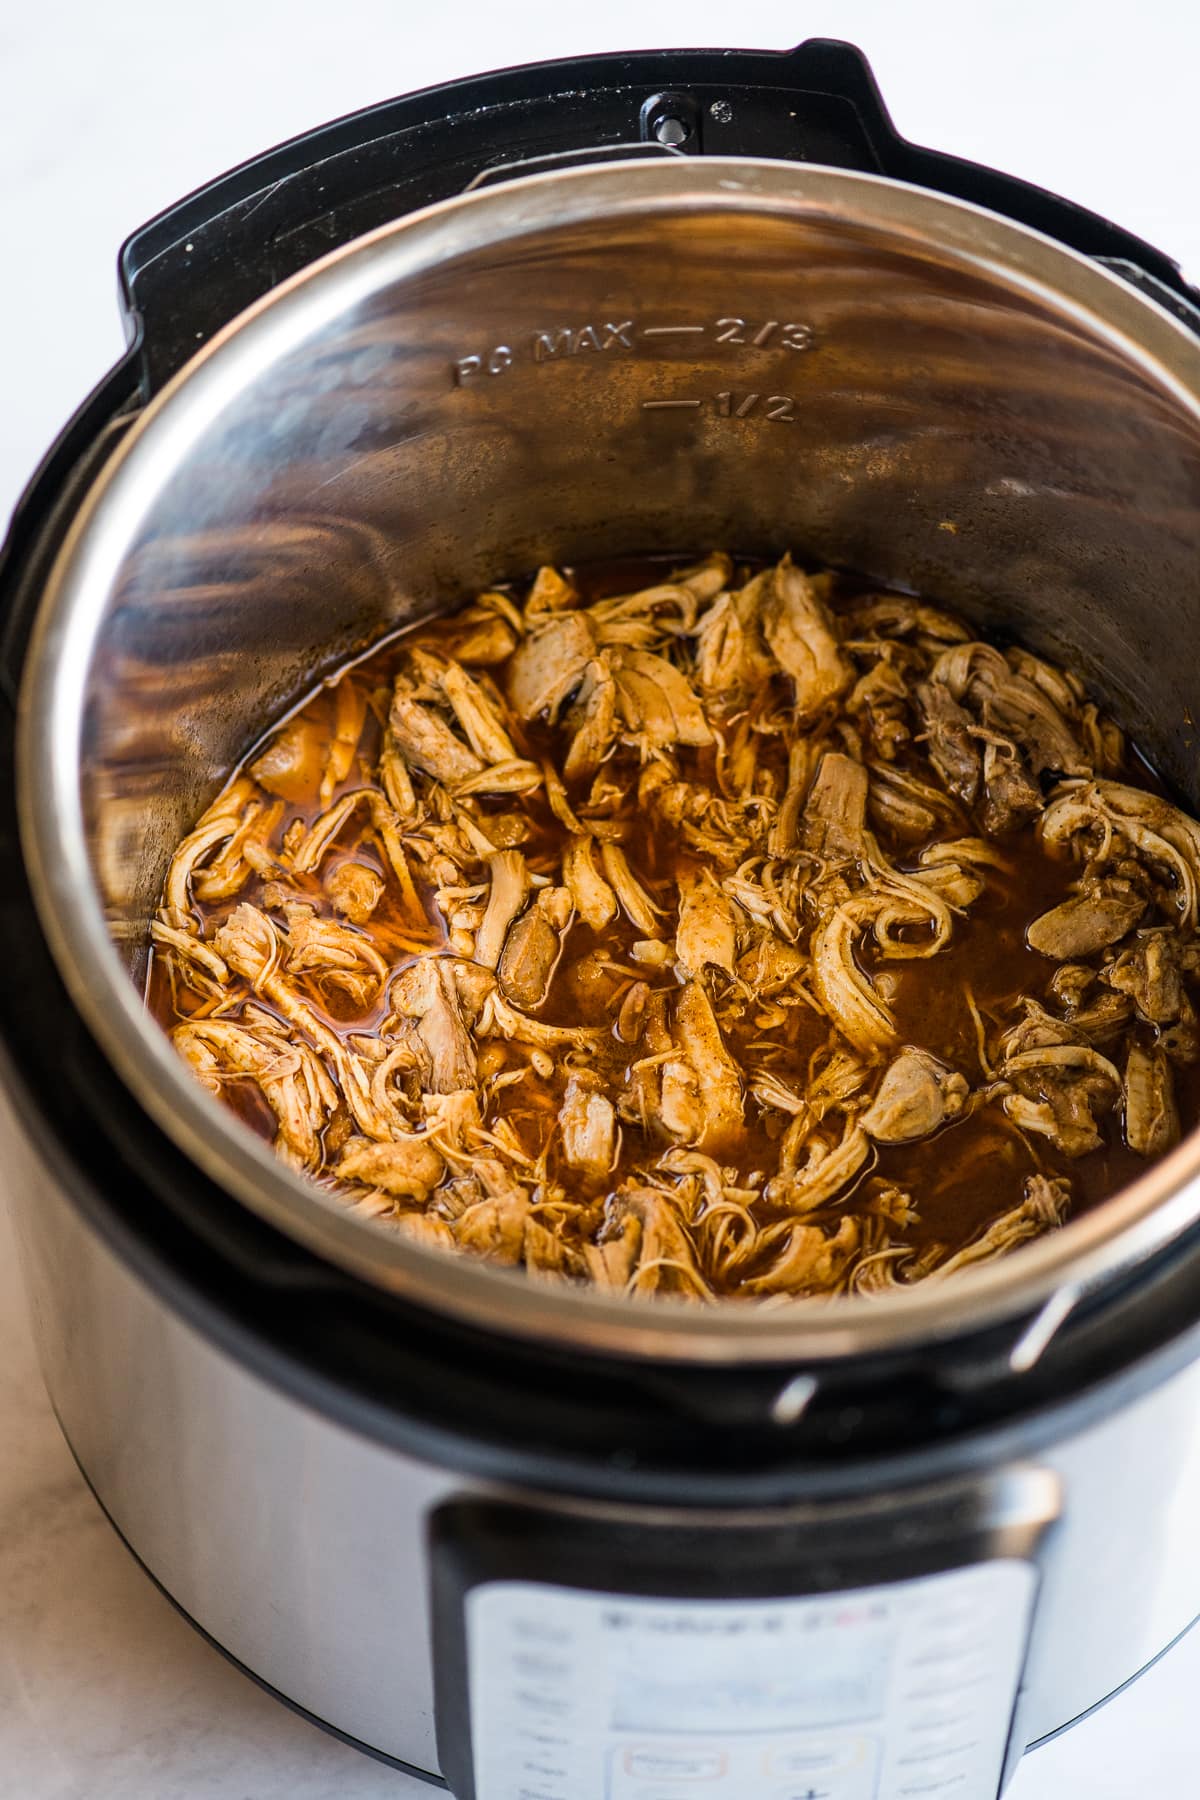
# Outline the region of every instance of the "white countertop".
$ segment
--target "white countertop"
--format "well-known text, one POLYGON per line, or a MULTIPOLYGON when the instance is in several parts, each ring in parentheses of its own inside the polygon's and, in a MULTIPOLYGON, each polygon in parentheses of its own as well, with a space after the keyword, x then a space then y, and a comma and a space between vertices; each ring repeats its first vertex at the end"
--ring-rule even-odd
MULTIPOLYGON (((112 274, 117 243, 143 219, 230 164, 304 128, 395 92, 534 57, 685 42, 783 47, 805 35, 843 36, 866 49, 899 128, 915 139, 1008 169, 1107 213, 1200 273, 1200 211, 1195 207, 1194 79, 1200 56, 1200 9, 1177 0, 1143 0, 1138 7, 1036 0, 973 8, 952 0, 814 0, 803 8, 777 0, 744 0, 736 9, 696 0, 685 9, 624 0, 589 9, 530 0, 511 8, 447 1, 427 15, 394 0, 211 0, 201 9, 155 0, 86 7, 83 0, 43 0, 39 7, 0 7, 0 326, 0 520, 55 431, 122 348, 112 274)), ((332 1740, 259 1691, 199 1638, 146 1579, 102 1519, 57 1430, 37 1374, 6 1215, 0 1204, 0 1800, 413 1800, 432 1791, 332 1740)), ((1200 1788, 1194 1742, 1195 1695, 1200 1691, 1200 1632, 1193 1632, 1132 1689, 1022 1764, 1010 1800, 1194 1800, 1200 1788)))

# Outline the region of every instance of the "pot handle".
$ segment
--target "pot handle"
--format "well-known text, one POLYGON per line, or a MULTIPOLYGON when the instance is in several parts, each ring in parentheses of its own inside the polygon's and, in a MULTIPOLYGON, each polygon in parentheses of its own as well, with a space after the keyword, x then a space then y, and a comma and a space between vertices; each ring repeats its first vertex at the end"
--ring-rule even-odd
POLYGON ((708 1800, 738 1800, 761 1791, 802 1800, 949 1791, 991 1797, 1003 1789, 1024 1743, 1018 1700, 1048 1534, 1062 1511, 1060 1479, 1045 1467, 1013 1465, 974 1479, 754 1513, 604 1507, 463 1497, 438 1508, 431 1529, 436 1723, 441 1766, 456 1800, 488 1800, 526 1790, 544 1800, 634 1800, 694 1783, 708 1800))

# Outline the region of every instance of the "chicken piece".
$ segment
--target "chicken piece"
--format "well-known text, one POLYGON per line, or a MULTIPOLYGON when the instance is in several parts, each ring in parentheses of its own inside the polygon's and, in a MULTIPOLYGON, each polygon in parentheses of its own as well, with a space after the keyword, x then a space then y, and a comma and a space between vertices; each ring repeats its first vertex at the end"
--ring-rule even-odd
POLYGON ((449 958, 426 955, 414 961, 393 980, 389 996, 394 1013, 414 1021, 416 1046, 425 1066, 427 1083, 435 1093, 448 1094, 474 1086, 477 1076, 476 1053, 462 1013, 462 1004, 449 958))
POLYGON ((393 733, 388 727, 384 732, 380 755, 379 772, 385 795, 399 823, 407 827, 416 822, 420 811, 410 773, 393 733))
POLYGON ((246 902, 241 902, 218 927, 213 936, 212 946, 230 968, 256 989, 262 989, 279 968, 284 950, 284 942, 272 923, 261 910, 246 902))
POLYGON ((343 678, 334 684, 334 730, 327 749, 319 796, 322 807, 329 806, 336 790, 350 775, 361 737, 367 709, 367 695, 359 683, 349 678, 343 678))
POLYGON ((509 929, 497 969, 500 986, 507 998, 524 1009, 536 1009, 544 1002, 561 955, 566 933, 573 915, 571 895, 567 888, 554 887, 541 890, 532 903, 509 929))
POLYGON ((322 1062, 308 1044, 290 1042, 282 1032, 253 1031, 228 1019, 193 1020, 178 1026, 172 1034, 173 1045, 203 1083, 218 1095, 226 1079, 245 1075, 256 1082, 275 1115, 278 1129, 273 1148, 295 1169, 316 1170, 321 1160, 321 1134, 340 1097, 322 1062))
POLYGON ((1093 1047, 1101 1047, 1114 1041, 1125 1032, 1133 1013, 1132 1003, 1126 996, 1112 993, 1099 994, 1087 1006, 1067 1007, 1069 1030, 1073 1041, 1080 1041, 1093 1047))
POLYGON ((301 804, 318 791, 325 763, 327 736, 323 723, 306 710, 284 724, 269 740, 265 748, 250 765, 249 772, 256 782, 270 793, 292 804, 301 804))
POLYGON ((575 701, 564 721, 572 736, 563 764, 563 775, 567 781, 584 780, 594 775, 613 746, 617 730, 617 689, 609 659, 610 653, 606 651, 587 664, 575 701))
MULTIPOLYGON (((775 858, 790 857, 800 842, 800 827, 806 801, 818 763, 823 753, 820 740, 808 737, 799 737, 789 746, 787 784, 768 833, 767 848, 769 856, 775 858)), ((740 789, 749 798, 753 792, 754 776, 753 771, 740 789)))
POLYGON ((526 1221, 523 1244, 523 1255, 526 1274, 532 1280, 556 1284, 576 1282, 586 1276, 586 1264, 583 1255, 564 1243, 562 1238, 531 1215, 526 1221))
MULTIPOLYGON (((453 785, 453 794, 458 799, 466 799, 480 794, 497 795, 516 795, 530 793, 542 784, 542 772, 538 765, 530 760, 517 758, 491 764, 479 774, 453 785)), ((493 815, 488 818, 488 832, 493 842, 498 842, 497 829, 501 824, 500 818, 493 815)), ((525 835, 525 821, 518 821, 521 837, 525 835)))
POLYGON ((672 584, 686 588, 699 604, 709 603, 725 590, 731 577, 733 565, 729 556, 725 552, 714 551, 695 563, 673 573, 671 578, 672 584))
POLYGON ((1134 1045, 1129 1048, 1124 1080, 1124 1129, 1129 1147, 1139 1155, 1149 1158, 1163 1155, 1180 1140, 1180 1122, 1174 1092, 1173 1076, 1167 1054, 1160 1045, 1144 1048, 1134 1045))
POLYGON ((364 926, 369 922, 385 892, 385 881, 378 871, 362 863, 349 860, 336 865, 326 876, 323 885, 334 907, 353 925, 364 926))
POLYGON ((677 1143, 691 1143, 699 1141, 705 1125, 705 1111, 701 1095, 699 1078, 692 1064, 680 1057, 670 1057, 656 1069, 657 1083, 656 1097, 645 1102, 642 1110, 648 1110, 660 1136, 677 1143))
POLYGON ((1084 692, 1082 682, 1073 673, 1046 662, 1020 646, 1012 645, 1003 653, 1012 672, 1040 690, 1063 717, 1073 722, 1077 717, 1084 692))
POLYGON ((334 1171, 340 1178, 380 1189, 392 1196, 411 1199, 424 1203, 445 1174, 445 1160, 427 1135, 411 1134, 380 1142, 361 1139, 352 1140, 344 1147, 334 1171))
MULTIPOLYGON (((1021 1243, 1037 1237, 1063 1223, 1070 1203, 1070 1184, 1062 1178, 1049 1179, 1037 1173, 1025 1178, 1023 1202, 990 1225, 980 1238, 960 1251, 934 1264, 926 1253, 913 1272, 926 1279, 941 1280, 967 1267, 991 1260, 1010 1251, 1021 1243)), ((945 1255, 940 1248, 934 1254, 945 1255)))
POLYGON ((544 759, 541 766, 547 800, 554 817, 574 837, 584 836, 591 828, 598 836, 603 827, 586 827, 574 811, 564 782, 560 773, 549 759, 544 759))
POLYGON ((986 728, 1012 738, 1022 748, 1034 776, 1047 772, 1061 775, 1078 776, 1092 774, 1091 763, 1070 721, 1058 708, 1055 702, 1034 685, 1019 677, 1000 682, 983 701, 982 718, 986 728))
POLYGON ((1102 973, 1101 980, 1113 990, 1131 998, 1141 1020, 1159 1026, 1167 1025, 1180 1017, 1185 1004, 1185 993, 1178 955, 1176 933, 1153 929, 1141 933, 1102 973))
POLYGON ((986 839, 965 837, 929 845, 920 853, 919 866, 913 873, 915 878, 928 885, 951 907, 963 912, 981 896, 986 884, 981 871, 994 869, 1010 879, 1016 872, 1010 859, 986 839))
POLYGON ((678 995, 674 1009, 674 1034, 696 1078, 702 1123, 695 1139, 698 1150, 720 1154, 732 1150, 744 1136, 741 1078, 737 1067, 726 1048, 707 996, 698 980, 689 980, 678 995))
POLYGON ((656 584, 633 593, 607 597, 593 603, 587 609, 598 643, 654 651, 669 644, 681 633, 690 630, 695 623, 699 602, 691 585, 673 580, 656 584))
POLYGON ((765 1271, 741 1284, 742 1293, 763 1296, 779 1293, 798 1295, 832 1292, 837 1288, 851 1258, 860 1246, 860 1227, 855 1219, 843 1216, 832 1236, 819 1226, 798 1224, 791 1226, 780 1251, 765 1271))
POLYGON ((508 619, 482 605, 468 608, 457 620, 458 628, 445 647, 458 663, 479 666, 497 666, 506 662, 520 641, 518 634, 508 619))
POLYGON ((622 1292, 626 1289, 638 1260, 642 1235, 641 1219, 632 1213, 628 1213, 611 1225, 606 1223, 595 1243, 585 1245, 583 1251, 587 1271, 594 1285, 603 1290, 622 1292))
POLYGON ((907 718, 909 689, 900 671, 890 662, 881 658, 870 670, 858 678, 845 702, 846 713, 856 720, 878 756, 886 762, 891 762, 912 737, 907 718))
POLYGON ((325 855, 353 815, 365 809, 382 849, 386 863, 398 885, 403 906, 411 918, 424 921, 424 912, 412 878, 400 833, 400 820, 376 788, 359 788, 343 795, 318 817, 293 850, 291 864, 297 874, 312 873, 318 869, 325 855))
POLYGON ((681 878, 679 916, 676 934, 676 960, 689 977, 698 978, 711 966, 729 975, 733 974, 736 962, 738 909, 717 885, 709 871, 702 868, 687 873, 681 878))
POLYGON ((616 684, 617 709, 626 731, 638 745, 644 758, 653 752, 680 744, 699 747, 712 743, 712 733, 699 702, 683 673, 661 656, 637 649, 622 649, 613 653, 612 666, 616 684))
POLYGON ((889 866, 871 870, 868 889, 854 896, 850 904, 865 929, 868 924, 881 955, 888 960, 907 960, 933 957, 948 945, 953 934, 953 915, 942 888, 964 892, 967 903, 977 897, 981 884, 966 878, 952 865, 920 869, 909 875, 889 866))
POLYGON ((763 636, 780 667, 793 679, 796 710, 800 717, 810 716, 843 693, 854 680, 854 669, 839 647, 831 616, 810 579, 786 556, 767 576, 760 611, 763 636))
POLYGON ((576 1071, 569 1077, 558 1117, 563 1153, 568 1164, 593 1180, 603 1180, 614 1166, 616 1151, 616 1120, 613 1106, 603 1093, 598 1078, 576 1071))
POLYGON ((497 967, 510 926, 524 907, 530 888, 528 868, 524 856, 514 848, 496 852, 487 858, 491 881, 485 914, 476 934, 473 959, 486 968, 493 969, 497 967))
POLYGON ((629 1184, 618 1190, 614 1212, 615 1222, 634 1217, 642 1228, 636 1268, 629 1282, 630 1291, 639 1296, 655 1294, 704 1299, 711 1298, 711 1291, 700 1270, 693 1242, 680 1217, 675 1200, 656 1188, 629 1184))
POLYGON ((776 663, 763 642, 759 621, 759 607, 767 583, 761 575, 736 592, 722 594, 700 617, 693 633, 696 640, 695 682, 704 699, 733 707, 767 685, 776 671, 776 663))
MULTIPOLYGON (((478 1089, 472 1087, 448 1093, 423 1092, 420 1096, 420 1109, 429 1137, 452 1163, 475 1154, 479 1147, 483 1130, 478 1089)), ((481 1187, 476 1199, 484 1197, 481 1187)))
POLYGON ((528 722, 543 716, 553 724, 564 701, 580 684, 597 648, 593 630, 587 615, 578 611, 553 614, 546 622, 537 626, 515 652, 506 672, 506 694, 517 716, 528 722))
POLYGON ((389 1222, 395 1233, 422 1248, 440 1251, 454 1251, 457 1245, 454 1233, 446 1222, 430 1214, 406 1213, 389 1222))
POLYGON ((1041 789, 1028 773, 1022 759, 1013 746, 1005 742, 988 742, 983 754, 983 778, 985 802, 982 818, 983 828, 989 835, 1001 836, 1025 825, 1042 811, 1044 804, 1041 789))
POLYGON ((180 843, 171 859, 164 887, 164 923, 179 929, 194 929, 190 917, 192 881, 198 866, 214 849, 232 839, 242 826, 246 811, 254 802, 255 784, 246 778, 240 778, 214 800, 193 829, 180 843))
POLYGON ((1005 1095, 1003 1105, 1007 1116, 1022 1130, 1046 1137, 1066 1155, 1073 1158, 1103 1147, 1103 1138, 1097 1116, 1110 1110, 1122 1088, 1121 1076, 1110 1061, 1090 1046, 1053 1044, 1007 1056, 999 1071, 1003 1079, 1012 1084, 1013 1091, 1005 1095))
POLYGON ((351 927, 318 917, 310 906, 290 902, 284 909, 288 932, 283 968, 288 975, 308 976, 320 991, 334 990, 346 996, 360 1010, 366 1010, 378 994, 389 972, 388 964, 369 939, 351 927))
POLYGON ((1051 697, 1042 686, 1013 670, 1000 652, 983 643, 964 643, 941 653, 931 673, 931 685, 945 685, 954 701, 971 709, 989 737, 1004 739, 1022 750, 1034 776, 1047 772, 1070 776, 1090 775, 1093 771, 1073 726, 1079 713, 1073 695, 1070 699, 1070 713, 1060 710, 1061 693, 1051 697))
POLYGON ((786 943, 768 926, 757 925, 750 934, 750 946, 740 957, 736 966, 736 974, 757 995, 768 998, 792 987, 808 967, 808 958, 792 945, 786 943))
POLYGON ((1030 947, 1038 953, 1062 962, 1089 955, 1116 942, 1137 924, 1145 910, 1143 896, 1126 891, 1104 891, 1103 886, 1090 885, 1085 890, 1039 916, 1027 928, 1026 939, 1030 947))
MULTIPOLYGON (((336 1069, 353 1111, 359 1094, 346 1084, 355 1072, 341 1037, 324 1022, 279 971, 286 943, 271 921, 261 910, 245 902, 239 904, 215 932, 212 944, 231 969, 265 997, 285 1020, 303 1034, 336 1069)), ((372 1135, 374 1127, 362 1123, 362 1128, 372 1135)))
POLYGON ((285 810, 283 801, 277 800, 267 808, 256 801, 246 806, 236 828, 218 851, 203 867, 194 869, 191 888, 195 897, 207 906, 236 895, 252 876, 278 871, 280 865, 268 846, 285 810))
POLYGON ((860 596, 847 608, 846 619, 856 633, 875 634, 888 639, 901 639, 914 636, 938 645, 967 642, 970 635, 961 620, 924 602, 898 594, 885 594, 860 596))
POLYGON ((479 1034, 485 1036, 496 1033, 510 1040, 535 1047, 553 1050, 564 1047, 588 1048, 593 1046, 605 1035, 599 1028, 555 1026, 530 1017, 508 1003, 498 990, 489 994, 481 1012, 478 1027, 479 1034))
POLYGON ((1089 761, 1099 775, 1112 777, 1120 773, 1126 761, 1126 747, 1123 733, 1113 720, 1103 717, 1092 702, 1082 706, 1080 717, 1080 734, 1089 761))
POLYGON ((1062 963, 1050 978, 1049 991, 1069 1017, 1082 1006, 1086 996, 1097 980, 1097 971, 1087 964, 1062 963))
POLYGON ((525 601, 524 614, 527 621, 531 623, 542 615, 566 610, 577 604, 578 596, 572 584, 551 566, 546 565, 539 568, 525 601))
POLYGON ((503 1265, 515 1265, 522 1260, 525 1232, 530 1210, 530 1199, 524 1188, 510 1179, 499 1192, 465 1209, 453 1227, 457 1247, 503 1265))
POLYGON ((848 901, 824 917, 813 933, 810 947, 813 991, 823 1010, 849 1043, 867 1057, 876 1059, 896 1042, 897 1028, 894 1015, 855 960, 854 947, 859 930, 860 909, 848 901))
POLYGON ((840 863, 866 858, 870 853, 865 824, 869 785, 868 772, 864 765, 838 752, 828 751, 821 758, 805 807, 802 826, 803 843, 812 855, 827 863, 840 863))
MULTIPOLYGON (((481 685, 463 669, 452 662, 446 662, 438 671, 438 685, 475 753, 490 767, 519 762, 516 748, 501 721, 496 707, 481 685)), ((535 770, 536 779, 540 781, 540 771, 535 770)))
MULTIPOLYGON (((853 1116, 848 1115, 840 1142, 832 1144, 822 1136, 813 1137, 808 1143, 805 1164, 783 1172, 769 1180, 765 1191, 768 1202, 796 1213, 807 1213, 827 1206, 855 1180, 871 1160, 873 1154, 871 1140, 853 1116)), ((798 1119, 796 1123, 807 1129, 808 1120, 798 1119)))
POLYGON ((1088 855, 1090 846, 1098 846, 1098 860, 1107 860, 1113 855, 1114 841, 1124 841, 1151 869, 1164 871, 1173 883, 1175 909, 1180 923, 1189 931, 1196 927, 1200 905, 1200 824, 1158 796, 1110 780, 1063 782, 1043 816, 1039 832, 1047 849, 1068 849, 1077 855, 1088 855))
POLYGON ((223 988, 229 985, 230 972, 222 957, 208 944, 186 931, 156 920, 151 923, 151 940, 156 947, 174 955, 172 967, 179 972, 184 981, 205 991, 202 978, 197 982, 189 964, 223 988))
POLYGON ((403 672, 397 676, 389 716, 388 727, 395 744, 409 765, 448 785, 464 782, 482 773, 487 765, 477 753, 459 739, 439 712, 415 698, 415 689, 412 677, 403 672))
POLYGON ((575 910, 590 929, 598 931, 611 922, 618 910, 618 901, 613 889, 596 868, 595 861, 596 840, 589 832, 571 836, 562 852, 562 879, 571 896, 575 910))
POLYGON ((637 1042, 641 1035, 646 1009, 649 1002, 651 990, 645 981, 635 981, 629 987, 619 1007, 614 1027, 615 1035, 622 1043, 631 1044, 637 1042))
POLYGON ((971 716, 940 681, 932 681, 919 684, 914 695, 921 713, 930 760, 949 789, 969 806, 974 804, 978 796, 982 779, 982 759, 971 716))
POLYGON ((886 1071, 869 1108, 860 1116, 861 1129, 878 1142, 888 1144, 905 1143, 927 1137, 961 1114, 970 1088, 964 1077, 921 1048, 907 1047, 886 1071))
POLYGON ((868 766, 870 782, 868 809, 872 823, 879 828, 886 828, 906 842, 926 841, 938 828, 960 831, 964 822, 960 811, 942 788, 921 780, 910 771, 872 761, 868 766))
POLYGON ((615 843, 606 842, 601 845, 601 860, 605 876, 631 923, 646 936, 652 935, 657 931, 656 917, 663 909, 658 907, 635 878, 623 850, 615 843))

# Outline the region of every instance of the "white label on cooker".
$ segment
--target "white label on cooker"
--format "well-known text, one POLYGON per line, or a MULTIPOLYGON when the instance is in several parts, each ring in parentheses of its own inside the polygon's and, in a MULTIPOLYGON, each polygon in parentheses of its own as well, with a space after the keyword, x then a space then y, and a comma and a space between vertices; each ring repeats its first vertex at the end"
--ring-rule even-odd
POLYGON ((466 1598, 476 1800, 996 1800, 1036 1582, 1032 1566, 1019 1560, 995 1560, 927 1577, 836 1594, 778 1600, 657 1600, 515 1581, 480 1584, 466 1598))

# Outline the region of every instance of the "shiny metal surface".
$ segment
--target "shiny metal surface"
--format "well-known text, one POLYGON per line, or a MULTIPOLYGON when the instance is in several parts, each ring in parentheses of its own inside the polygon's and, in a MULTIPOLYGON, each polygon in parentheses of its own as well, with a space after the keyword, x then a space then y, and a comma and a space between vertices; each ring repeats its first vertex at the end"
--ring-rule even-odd
MULTIPOLYGON (((282 1694, 363 1743, 425 1770, 436 1770, 426 1540, 429 1514, 446 1499, 498 1491, 368 1441, 287 1397, 221 1352, 173 1312, 89 1232, 14 1119, 11 1141, 23 1143, 24 1161, 9 1172, 25 1273, 47 1385, 71 1444, 112 1519, 169 1593, 219 1644, 282 1694)), ((1134 1674, 1191 1622, 1200 1596, 1200 1435, 1200 1364, 1038 1457, 1044 1473, 1030 1488, 1028 1473, 984 1465, 979 1490, 1015 1499, 1016 1515, 995 1514, 998 1530, 1022 1527, 1062 1489, 1064 1510, 1046 1543, 1016 1734, 1027 1744, 1067 1724, 1134 1674)), ((532 1468, 520 1499, 551 1506, 532 1468)), ((904 1497, 898 1495, 890 1524, 897 1534, 905 1525, 904 1497)), ((891 1531, 864 1554, 896 1554, 891 1531)))
POLYGON ((1123 1273, 1200 1217, 1200 1139, 1194 1136, 1107 1206, 997 1265, 892 1298, 766 1311, 620 1303, 561 1292, 379 1235, 295 1176, 192 1080, 143 1011, 133 982, 167 853, 260 726, 308 684, 381 634, 536 562, 715 544, 768 553, 787 547, 931 594, 1082 669, 1191 803, 1200 804, 1190 720, 1200 715, 1200 663, 1191 655, 1200 533, 1200 345, 1167 314, 1085 259, 978 209, 871 177, 776 163, 669 159, 532 176, 416 214, 312 267, 233 324, 177 378, 132 431, 80 513, 46 594, 22 699, 20 763, 24 841, 44 925, 77 1005, 146 1110, 216 1179, 276 1226, 365 1277, 496 1329, 652 1357, 819 1362, 890 1343, 942 1340, 991 1320, 1025 1321, 1067 1285, 1082 1293, 1123 1273))

